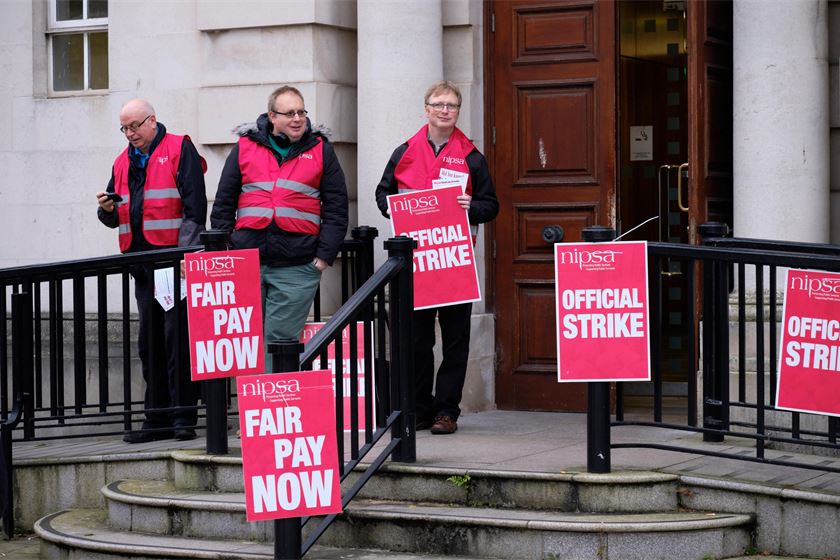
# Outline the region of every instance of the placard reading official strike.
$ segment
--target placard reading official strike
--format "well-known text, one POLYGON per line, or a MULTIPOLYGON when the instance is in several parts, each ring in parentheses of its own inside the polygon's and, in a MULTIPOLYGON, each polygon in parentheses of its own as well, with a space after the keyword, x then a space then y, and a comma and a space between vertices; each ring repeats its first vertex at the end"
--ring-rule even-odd
POLYGON ((463 188, 458 186, 391 195, 387 197, 393 235, 410 236, 418 242, 413 255, 414 285, 414 309, 422 309, 476 301, 481 299, 475 258, 467 213, 457 202, 457 196, 463 193, 463 188))
MULTIPOLYGON (((365 373, 364 322, 356 322, 356 342, 357 352, 356 357, 357 381, 358 430, 365 430, 365 404, 366 400, 365 373)), ((350 431, 351 425, 351 378, 350 327, 349 325, 342 331, 342 338, 343 404, 343 425, 345 431, 350 431)), ((333 387, 335 391, 336 354, 334 341, 327 348, 327 364, 323 364, 320 357, 316 358, 312 363, 312 368, 329 368, 333 374, 333 387)), ((314 337, 317 332, 324 326, 325 322, 306 323, 300 337, 300 341, 305 344, 314 337)))
POLYGON ((783 324, 777 381, 776 408, 812 413, 840 416, 840 274, 820 271, 790 269, 787 273, 783 318, 783 324))
POLYGON ((650 379, 647 271, 647 251, 645 242, 613 242, 609 243, 567 243, 555 244, 557 352, 558 353, 558 382, 597 381, 641 381, 650 379))
POLYGON ((257 249, 192 253, 185 255, 191 371, 191 380, 197 381, 264 372, 263 331, 259 255, 257 249))
POLYGON ((237 377, 243 473, 246 503, 246 520, 253 521, 338 513, 342 511, 335 425, 335 405, 330 370, 314 370, 312 371, 237 377))

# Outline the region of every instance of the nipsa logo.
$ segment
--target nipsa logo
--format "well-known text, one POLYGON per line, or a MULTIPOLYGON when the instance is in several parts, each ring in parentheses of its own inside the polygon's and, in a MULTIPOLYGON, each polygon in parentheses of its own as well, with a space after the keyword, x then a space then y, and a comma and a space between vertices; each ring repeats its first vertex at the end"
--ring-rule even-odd
POLYGON ((295 395, 300 392, 300 388, 299 381, 295 379, 287 380, 284 379, 264 381, 260 379, 256 379, 255 381, 242 384, 242 396, 260 396, 264 402, 276 400, 279 397, 290 397, 295 395))
POLYGON ((200 256, 196 259, 189 261, 189 272, 203 272, 205 276, 221 276, 228 275, 235 270, 236 261, 244 260, 244 257, 226 256, 218 256, 206 258, 200 256))
POLYGON ((466 165, 465 164, 465 159, 462 158, 458 158, 450 156, 443 156, 442 161, 448 164, 466 165))
POLYGON ((836 277, 813 277, 805 274, 792 277, 790 284, 791 290, 800 291, 806 291, 809 298, 820 299, 829 299, 833 300, 840 299, 840 276, 836 277))
POLYGON ((399 212, 403 212, 407 211, 411 214, 422 214, 430 212, 439 205, 437 196, 433 195, 426 195, 417 197, 394 200, 393 205, 394 211, 399 212))
POLYGON ((562 251, 558 254, 559 264, 577 265, 579 269, 600 268, 610 268, 615 264, 616 256, 622 254, 622 252, 611 250, 579 250, 575 248, 569 251, 562 251))

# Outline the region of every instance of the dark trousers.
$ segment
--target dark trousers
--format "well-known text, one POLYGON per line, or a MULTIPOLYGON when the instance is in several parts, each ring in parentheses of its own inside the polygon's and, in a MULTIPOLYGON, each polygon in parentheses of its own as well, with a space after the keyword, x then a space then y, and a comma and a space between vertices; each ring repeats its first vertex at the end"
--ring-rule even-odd
POLYGON ((446 415, 456 419, 460 416, 459 404, 461 400, 468 362, 472 303, 448 306, 414 311, 414 326, 416 395, 417 419, 433 418, 438 415, 446 415), (433 350, 435 343, 435 316, 440 324, 442 343, 442 359, 435 382, 434 356, 433 350))
POLYGON ((144 270, 135 274, 135 293, 139 316, 139 326, 138 347, 146 389, 144 402, 147 410, 144 428, 156 428, 174 426, 195 426, 198 412, 194 409, 178 411, 147 411, 151 409, 193 406, 197 403, 197 385, 190 380, 190 368, 186 308, 186 301, 181 301, 167 313, 154 298, 154 287, 153 270, 144 270))

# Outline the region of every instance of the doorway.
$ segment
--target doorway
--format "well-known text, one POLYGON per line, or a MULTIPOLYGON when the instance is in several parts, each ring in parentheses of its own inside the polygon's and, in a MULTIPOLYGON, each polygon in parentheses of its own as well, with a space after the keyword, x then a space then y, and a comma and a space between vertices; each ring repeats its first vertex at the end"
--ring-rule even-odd
MULTIPOLYGON (((686 16, 684 2, 664 2, 660 0, 640 0, 618 4, 618 161, 617 232, 624 235, 623 240, 643 240, 654 242, 688 243, 688 179, 688 77, 686 47, 687 39, 686 16)), ((688 362, 689 330, 691 295, 686 292, 687 281, 680 261, 670 261, 661 263, 659 272, 664 296, 660 317, 656 318, 663 327, 661 374, 665 396, 683 396, 687 394, 686 373, 691 368, 688 362)), ((651 384, 629 383, 624 385, 626 395, 647 395, 651 393, 651 384)))
MULTIPOLYGON (((492 253, 488 305, 496 315, 496 402, 501 409, 583 411, 586 407, 586 384, 557 383, 553 249, 544 232, 562 230, 565 242, 580 241, 582 228, 593 225, 613 226, 621 234, 653 218, 623 239, 697 243, 697 225, 714 220, 731 224, 732 180, 732 7, 730 0, 499 0, 485 3, 486 151, 502 211, 492 226, 492 253)), ((679 263, 669 261, 659 272, 669 304, 662 314, 665 391, 685 395, 687 378, 697 370, 688 361, 688 312, 696 297, 685 290, 685 277, 679 263)), ((638 384, 637 392, 650 392, 650 384, 638 384)))

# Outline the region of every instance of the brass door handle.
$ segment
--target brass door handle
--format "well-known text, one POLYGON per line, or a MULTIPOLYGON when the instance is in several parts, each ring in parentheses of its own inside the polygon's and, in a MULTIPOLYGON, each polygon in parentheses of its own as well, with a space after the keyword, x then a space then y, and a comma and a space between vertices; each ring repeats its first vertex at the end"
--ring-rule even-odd
POLYGON ((689 211, 689 207, 683 204, 682 191, 682 183, 683 169, 688 167, 689 163, 683 163, 678 166, 678 180, 677 184, 678 206, 681 211, 688 213, 689 211))

